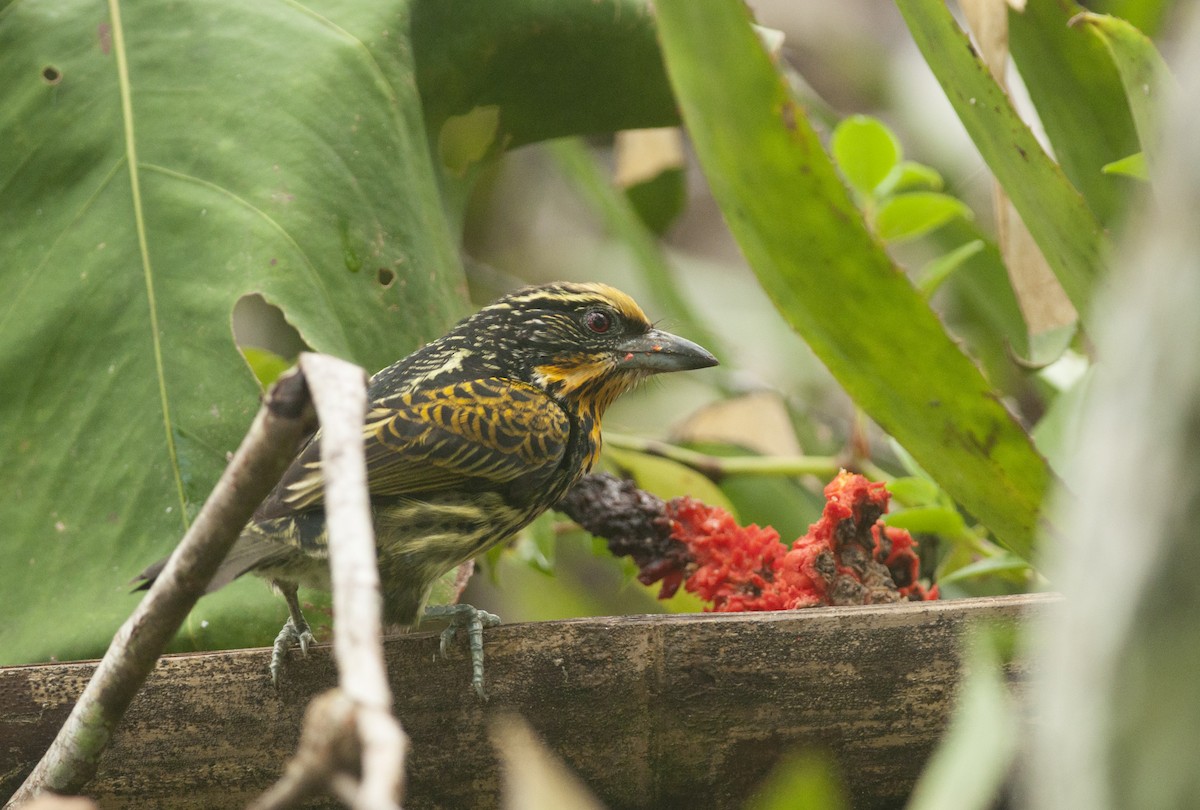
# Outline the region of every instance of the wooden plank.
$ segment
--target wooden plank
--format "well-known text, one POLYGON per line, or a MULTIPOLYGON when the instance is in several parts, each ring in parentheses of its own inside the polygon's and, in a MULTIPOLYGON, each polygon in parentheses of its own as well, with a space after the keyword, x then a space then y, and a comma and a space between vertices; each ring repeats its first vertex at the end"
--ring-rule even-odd
MULTIPOLYGON (((1054 596, 1026 596, 765 613, 619 617, 499 626, 486 632, 488 703, 479 702, 470 689, 465 644, 454 644, 447 661, 437 658, 437 635, 425 633, 389 639, 386 650, 398 714, 413 742, 406 808, 484 808, 497 806, 500 774, 488 735, 490 719, 500 712, 518 712, 610 808, 738 807, 783 754, 803 747, 828 752, 858 808, 901 807, 944 727, 958 682, 958 642, 966 625, 976 621, 1012 621, 1056 602, 1054 596)), ((305 703, 336 680, 328 648, 317 648, 306 662, 290 665, 277 694, 266 677, 268 650, 252 650, 168 656, 161 661, 131 708, 89 791, 105 808, 203 808, 240 806, 271 783, 294 748, 305 703)), ((0 668, 0 798, 12 793, 46 747, 94 668, 92 662, 0 668)), ((1019 690, 1025 672, 1018 663, 1011 672, 1019 690)))

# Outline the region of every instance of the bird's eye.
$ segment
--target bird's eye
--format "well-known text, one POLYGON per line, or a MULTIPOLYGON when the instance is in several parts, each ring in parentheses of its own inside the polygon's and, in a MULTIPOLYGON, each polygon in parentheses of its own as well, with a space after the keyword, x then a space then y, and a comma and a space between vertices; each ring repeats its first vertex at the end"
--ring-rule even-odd
POLYGON ((610 331, 613 325, 613 317, 608 313, 602 310, 594 309, 586 312, 583 319, 583 323, 589 331, 598 334, 604 334, 610 331))

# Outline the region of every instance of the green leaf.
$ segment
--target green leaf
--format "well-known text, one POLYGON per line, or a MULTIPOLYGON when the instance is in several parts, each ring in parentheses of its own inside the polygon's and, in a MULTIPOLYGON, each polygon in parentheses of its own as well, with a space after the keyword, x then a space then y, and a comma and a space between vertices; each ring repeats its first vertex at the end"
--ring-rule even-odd
POLYGON ((891 479, 886 482, 887 489, 895 502, 907 507, 923 506, 938 503, 940 488, 930 479, 916 475, 911 475, 891 479))
MULTIPOLYGON (((729 472, 720 476, 717 486, 734 508, 733 514, 751 517, 759 526, 770 526, 776 530, 786 545, 805 534, 810 526, 820 518, 825 505, 825 497, 800 483, 796 475, 778 472, 759 474, 729 472)), ((688 445, 689 449, 712 456, 730 458, 733 462, 755 459, 770 462, 771 456, 763 456, 747 448, 714 441, 699 441, 688 445)), ((836 469, 823 473, 810 473, 823 481, 835 474, 836 469)))
POLYGON ((1069 25, 1070 19, 1084 9, 1072 0, 1055 1, 1037 0, 1025 4, 1024 11, 1009 11, 1011 53, 1064 173, 1081 193, 1100 220, 1111 225, 1128 203, 1129 187, 1100 173, 1101 166, 1137 149, 1137 136, 1118 74, 1103 44, 1079 26, 1069 25))
MULTIPOLYGON (((98 655, 136 600, 124 583, 171 549, 215 481, 258 406, 259 386, 234 344, 229 318, 237 300, 255 292, 278 309, 310 347, 351 359, 373 372, 438 334, 467 310, 456 229, 477 157, 549 135, 674 123, 678 118, 661 65, 650 11, 638 0, 564 4, 550 0, 384 0, 378 3, 238 4, 224 0, 183 6, 159 0, 130 5, 120 21, 83 0, 9 5, 0 17, 0 215, 0 285, 10 293, 0 309, 0 449, 7 564, 0 566, 0 594, 22 610, 22 620, 0 626, 0 664, 98 655), (467 119, 466 139, 450 125, 446 153, 464 179, 443 170, 437 145, 447 118, 497 106, 499 122, 467 119)), ((200 601, 180 639, 180 645, 245 646, 269 641, 284 613, 262 584, 246 580, 200 601)))
POLYGON ((944 181, 940 173, 932 167, 908 160, 897 163, 875 190, 876 197, 882 198, 897 193, 908 191, 940 191, 944 186, 944 181))
POLYGON ((472 165, 480 162, 492 152, 497 145, 497 135, 499 124, 499 108, 495 105, 483 105, 475 108, 461 115, 449 116, 438 133, 438 153, 444 167, 451 173, 460 177, 464 176, 472 165))
POLYGON ((771 476, 731 475, 722 479, 719 486, 722 492, 734 506, 736 515, 753 516, 754 521, 760 525, 773 527, 786 545, 805 534, 811 524, 820 518, 825 503, 823 498, 813 493, 791 478, 771 476))
POLYGON ((543 514, 518 535, 512 546, 512 552, 515 558, 527 564, 534 569, 546 574, 554 574, 557 540, 557 534, 555 530, 556 517, 553 513, 548 512, 543 514))
POLYGON ((265 390, 281 375, 291 367, 293 363, 269 350, 248 346, 241 350, 256 379, 265 390))
POLYGON ((461 228, 480 163, 470 158, 484 148, 484 158, 534 142, 576 135, 677 125, 678 115, 663 68, 650 7, 644 0, 597 0, 593 3, 544 0, 382 0, 398 9, 390 23, 381 25, 382 36, 392 38, 392 47, 411 53, 428 141, 468 147, 464 153, 451 155, 441 174, 442 204, 450 221, 461 228), (460 143, 462 118, 477 110, 495 111, 496 120, 472 134, 466 143, 460 143))
POLYGON ((870 198, 876 188, 895 168, 902 154, 900 145, 890 129, 877 119, 863 115, 855 115, 841 121, 834 130, 831 139, 831 151, 840 171, 855 190, 870 198))
POLYGON ((1008 553, 1004 553, 996 556, 981 559, 944 574, 940 574, 937 579, 939 585, 945 586, 985 577, 1015 577, 1025 581, 1033 570, 1027 561, 1008 553))
POLYGON ((977 254, 984 250, 986 243, 982 240, 977 239, 968 242, 928 263, 915 275, 914 282, 924 297, 929 298, 942 283, 977 254))
POLYGON ((960 200, 945 194, 934 192, 911 192, 890 197, 881 204, 875 216, 875 229, 880 238, 887 242, 898 242, 919 237, 958 217, 970 219, 973 215, 969 207, 960 200))
MULTIPOLYGON (((641 0, 603 0, 567 3, 555 0, 413 0, 411 42, 425 118, 433 141, 448 118, 482 106, 497 106, 500 122, 494 137, 509 148, 570 135, 678 124, 678 115, 662 66, 651 7, 641 0)), ((383 26, 395 34, 404 28, 394 24, 383 26)))
POLYGON ((1145 181, 1149 181, 1149 176, 1145 153, 1140 151, 1126 157, 1104 165, 1101 170, 1105 173, 1126 176, 1145 181))
POLYGON ((918 46, 977 148, 1007 193, 1073 304, 1082 313, 1088 313, 1095 285, 1112 251, 1103 227, 1061 169, 1043 150, 1030 130, 1013 109, 1005 92, 998 86, 942 0, 897 0, 897 4, 918 46))
MULTIPOLYGON (((1143 151, 1148 153, 1152 163, 1159 144, 1159 121, 1165 92, 1169 90, 1172 77, 1160 54, 1152 41, 1126 21, 1105 15, 1085 12, 1078 15, 1073 22, 1094 35, 1108 49, 1121 80, 1143 151)), ((1116 154, 1129 154, 1134 148, 1130 146, 1116 154)))
POLYGON ((1088 400, 1088 394, 1094 374, 1094 367, 1088 367, 1053 400, 1043 416, 1033 430, 1033 436, 1038 447, 1057 469, 1066 470, 1080 448, 1084 410, 1088 400))
MULTIPOLYGON (((122 18, 110 17, 91 2, 10 4, 0 19, 0 132, 0 285, 9 292, 0 311, 0 452, 6 460, 0 475, 7 564, 0 567, 0 590, 22 619, 0 624, 0 664, 96 655, 137 600, 125 583, 172 548, 219 475, 258 407, 259 387, 234 343, 229 319, 239 297, 256 292, 281 309, 309 346, 379 369, 435 335, 464 310, 459 257, 440 205, 407 50, 382 37, 396 10, 353 4, 314 11, 301 6, 215 2, 182 6, 158 0, 128 5, 122 18), (377 269, 396 274, 401 282, 383 287, 377 269)), ((270 636, 250 638, 248 614, 278 609, 267 589, 251 584, 244 590, 256 607, 205 600, 230 612, 209 622, 227 631, 220 644, 264 643, 270 636)))
POLYGON ((1069 324, 1030 336, 1029 347, 1029 356, 1022 361, 1031 368, 1043 368, 1057 361, 1070 346, 1078 331, 1076 324, 1069 324))
POLYGON ((937 534, 950 538, 961 536, 966 530, 966 525, 956 509, 930 506, 911 508, 889 514, 885 518, 886 525, 907 530, 912 533, 937 534))
POLYGON ((639 487, 665 500, 680 496, 688 496, 696 498, 709 505, 719 507, 737 516, 736 509, 716 484, 700 473, 675 461, 624 449, 608 446, 603 450, 605 460, 615 466, 624 475, 633 479, 639 487))
POLYGON ((862 408, 911 452, 951 495, 1022 556, 1031 551, 1043 494, 1052 477, 1043 459, 975 367, 946 334, 936 316, 870 234, 804 114, 751 31, 744 5, 737 0, 697 3, 686 0, 664 0, 657 5, 664 55, 692 141, 715 197, 752 268, 777 307, 862 408))
POLYGON ((1176 7, 1182 5, 1173 0, 1092 0, 1088 4, 1091 11, 1107 14, 1125 20, 1149 37, 1158 37, 1163 22, 1171 17, 1170 12, 1176 7))
POLYGON ((644 280, 649 284, 655 297, 673 319, 676 331, 708 348, 720 357, 722 342, 695 313, 677 284, 666 256, 654 234, 638 215, 630 199, 614 187, 600 170, 595 159, 580 139, 563 138, 546 145, 562 171, 612 234, 630 250, 644 280))
POLYGON ((997 246, 975 221, 953 220, 930 235, 927 240, 949 254, 966 243, 977 241, 983 242, 983 248, 965 261, 960 272, 952 273, 942 286, 949 305, 942 311, 948 330, 960 340, 970 356, 981 365, 987 377, 998 389, 1008 392, 1019 391, 1026 385, 1027 371, 1014 363, 1013 356, 1029 353, 1028 329, 1014 293, 1008 272, 997 246))

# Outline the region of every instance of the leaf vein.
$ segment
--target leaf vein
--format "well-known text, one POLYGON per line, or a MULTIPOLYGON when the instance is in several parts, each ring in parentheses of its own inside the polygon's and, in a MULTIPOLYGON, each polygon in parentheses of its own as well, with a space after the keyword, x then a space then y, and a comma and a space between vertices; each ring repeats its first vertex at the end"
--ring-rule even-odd
POLYGON ((120 92, 122 119, 124 128, 126 160, 129 170, 134 218, 146 291, 155 366, 164 425, 166 446, 180 504, 180 515, 185 531, 188 527, 187 500, 175 443, 169 396, 166 385, 162 343, 159 328, 153 269, 149 253, 148 239, 141 199, 139 168, 137 159, 131 86, 119 0, 108 1, 120 92))

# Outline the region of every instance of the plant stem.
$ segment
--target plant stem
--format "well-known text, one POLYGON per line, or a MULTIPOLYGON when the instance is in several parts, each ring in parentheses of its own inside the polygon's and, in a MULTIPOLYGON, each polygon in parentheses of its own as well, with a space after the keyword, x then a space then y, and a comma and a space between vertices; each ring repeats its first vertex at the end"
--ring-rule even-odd
POLYGON ((605 441, 611 446, 671 460, 693 469, 715 481, 731 475, 758 475, 791 476, 814 475, 825 478, 832 477, 845 465, 841 459, 831 456, 745 456, 721 457, 696 451, 655 440, 615 433, 605 433, 605 441))

